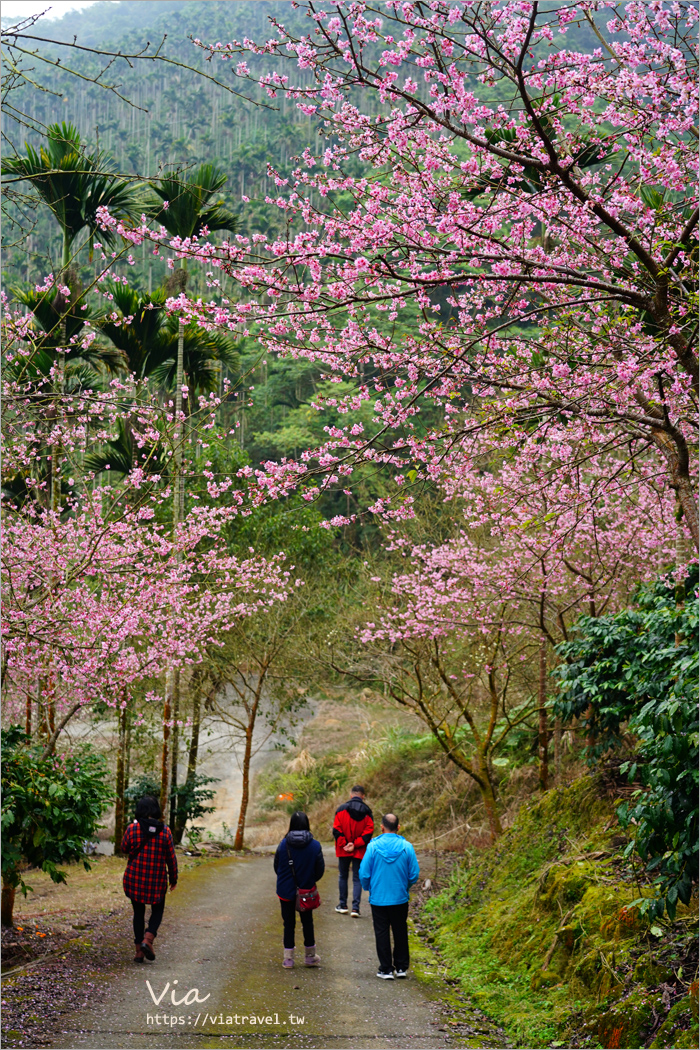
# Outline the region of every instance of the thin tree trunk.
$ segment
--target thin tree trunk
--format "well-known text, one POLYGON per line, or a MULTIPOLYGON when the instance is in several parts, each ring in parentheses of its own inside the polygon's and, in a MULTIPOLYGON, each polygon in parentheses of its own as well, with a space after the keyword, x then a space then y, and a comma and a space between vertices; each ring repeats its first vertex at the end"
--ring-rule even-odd
POLYGON ((42 757, 46 757, 54 752, 55 747, 58 737, 69 721, 83 706, 82 702, 77 702, 68 710, 51 734, 46 733, 47 737, 45 748, 42 757))
POLYGON ((175 669, 173 673, 174 680, 173 701, 172 757, 171 766, 170 811, 169 827, 174 834, 176 827, 176 815, 177 803, 176 790, 178 783, 179 732, 178 721, 179 717, 180 683, 180 669, 175 669))
POLYGON ((0 904, 0 924, 5 927, 13 927, 13 916, 16 888, 12 885, 3 876, 0 904))
POLYGON ((554 757, 555 779, 556 783, 559 784, 561 775, 562 725, 561 717, 556 717, 554 723, 553 743, 554 749, 554 757))
MULTIPOLYGON (((683 506, 677 494, 675 515, 676 521, 676 531, 675 554, 676 570, 687 564, 687 559, 685 549, 685 539, 682 527, 682 520, 684 513, 683 506)), ((678 580, 675 589, 675 599, 676 609, 679 610, 684 606, 686 597, 685 592, 685 584, 680 580, 678 580)), ((680 646, 684 640, 682 634, 677 630, 675 634, 675 643, 676 647, 680 646)))
POLYGON ((539 789, 546 792, 548 786, 548 728, 546 702, 546 675, 547 671, 546 652, 546 641, 543 637, 540 644, 539 659, 539 721, 538 744, 539 766, 539 789))
POLYGON ((243 850, 246 817, 249 799, 250 766, 252 750, 252 743, 255 720, 255 713, 246 728, 246 740, 242 768, 242 796, 237 829, 234 844, 234 850, 243 850))
POLYGON ((171 707, 173 688, 174 669, 170 668, 166 673, 164 696, 163 721, 163 740, 161 762, 161 780, 160 803, 161 811, 165 817, 168 797, 169 773, 168 763, 171 713, 171 707))
MULTIPOLYGON (((181 519, 183 497, 181 493, 182 471, 182 428, 181 424, 182 406, 182 391, 184 360, 184 323, 181 317, 179 323, 176 375, 174 439, 172 477, 173 520, 172 535, 173 545, 178 543, 178 530, 181 519)), ((175 698, 178 692, 177 670, 172 666, 166 673, 166 677, 163 716, 163 742, 161 772, 161 792, 160 803, 164 818, 167 819, 169 742, 170 728, 168 724, 173 718, 172 711, 177 702, 175 698)), ((177 734, 174 734, 172 763, 175 771, 177 760, 177 734)), ((180 564, 180 551, 176 549, 175 556, 176 566, 180 564)), ((170 817, 170 826, 174 826, 172 803, 171 802, 170 817)), ((181 280, 181 290, 185 289, 186 275, 181 280)))
POLYGON ((198 681, 193 695, 192 732, 188 756, 187 779, 188 782, 192 780, 196 774, 198 757, 198 749, 201 719, 201 689, 198 681))
POLYGON ((30 687, 29 689, 28 687, 25 704, 25 729, 27 736, 31 737, 32 729, 32 699, 30 687))
POLYGON ((55 716, 56 712, 55 703, 55 691, 53 681, 51 679, 51 685, 47 700, 47 707, 48 729, 52 736, 55 732, 55 716))
POLYGON ((121 852, 121 844, 124 832, 124 820, 125 810, 124 803, 126 742, 128 713, 126 703, 126 697, 123 695, 123 706, 119 708, 118 723, 118 744, 116 770, 116 792, 115 815, 114 846, 114 853, 118 856, 121 852))
POLYGON ((125 758, 124 787, 125 793, 129 786, 130 772, 131 742, 131 720, 127 718, 126 737, 125 758))

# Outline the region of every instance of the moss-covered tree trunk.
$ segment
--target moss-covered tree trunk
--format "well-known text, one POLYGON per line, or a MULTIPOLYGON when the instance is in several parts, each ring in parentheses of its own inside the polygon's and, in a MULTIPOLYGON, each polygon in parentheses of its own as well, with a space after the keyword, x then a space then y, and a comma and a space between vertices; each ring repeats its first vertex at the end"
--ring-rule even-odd
POLYGON ((490 773, 486 754, 480 753, 479 760, 478 775, 474 778, 478 784, 485 809, 492 840, 493 842, 504 832, 500 819, 497 800, 490 773))
POLYGON ((539 706, 538 733, 539 781, 539 790, 546 791, 548 787, 549 773, 548 738, 548 725, 546 703, 546 679, 547 669, 546 648, 547 640, 543 637, 540 642, 539 659, 539 678, 538 701, 539 706))
POLYGON ((7 927, 12 927, 16 888, 3 877, 0 905, 0 925, 7 927))

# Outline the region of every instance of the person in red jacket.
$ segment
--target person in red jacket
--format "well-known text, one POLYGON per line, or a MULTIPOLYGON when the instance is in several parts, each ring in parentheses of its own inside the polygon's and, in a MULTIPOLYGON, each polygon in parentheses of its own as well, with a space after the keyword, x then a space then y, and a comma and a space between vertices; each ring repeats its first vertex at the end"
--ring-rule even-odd
POLYGON ((359 877, 359 866, 374 832, 373 816, 370 807, 364 802, 364 788, 360 785, 355 785, 351 791, 351 799, 336 810, 333 827, 333 834, 336 841, 336 854, 338 858, 339 876, 339 903, 335 910, 341 914, 347 914, 348 880, 351 864, 353 873, 353 886, 352 917, 360 917, 361 884, 359 877))
POLYGON ((123 880, 124 893, 131 899, 133 911, 133 927, 136 951, 134 961, 142 964, 145 958, 154 961, 153 943, 162 919, 168 882, 172 892, 177 884, 178 868, 171 831, 163 822, 159 803, 153 796, 145 796, 136 803, 135 821, 128 825, 122 840, 121 851, 129 857, 123 880), (151 905, 151 915, 145 932, 145 905, 151 905))

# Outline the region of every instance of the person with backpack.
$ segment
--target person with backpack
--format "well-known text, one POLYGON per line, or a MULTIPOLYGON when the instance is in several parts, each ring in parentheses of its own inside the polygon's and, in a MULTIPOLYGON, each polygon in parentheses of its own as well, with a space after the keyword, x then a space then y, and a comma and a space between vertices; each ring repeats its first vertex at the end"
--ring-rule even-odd
POLYGON ((397 978, 406 978, 409 965, 408 916, 409 889, 419 878, 419 867, 413 845, 398 834, 400 820, 390 812, 382 817, 382 834, 371 841, 361 864, 359 874, 363 888, 369 891, 369 901, 371 907, 379 966, 377 977, 386 980, 397 978), (392 961, 390 930, 393 934, 394 944, 392 961))
POLYGON ((364 788, 358 784, 351 788, 351 799, 336 810, 333 827, 339 871, 339 902, 335 910, 341 914, 347 914, 348 882, 350 866, 353 872, 353 893, 351 917, 360 918, 361 886, 359 872, 361 862, 374 831, 373 812, 364 800, 364 788))
POLYGON ((304 812, 298 811, 291 815, 288 834, 281 841, 275 854, 273 864, 277 879, 276 892, 280 900, 283 925, 283 968, 293 968, 294 961, 296 912, 299 910, 305 950, 305 965, 311 967, 320 965, 320 958, 316 953, 313 917, 313 909, 321 904, 315 885, 324 874, 325 864, 321 844, 311 835, 308 817, 304 812))
POLYGON ((144 796, 137 803, 135 809, 135 820, 126 827, 120 850, 129 857, 123 879, 124 892, 131 900, 133 911, 133 927, 136 952, 133 961, 143 963, 144 959, 155 960, 153 944, 162 920, 168 883, 172 892, 175 888, 178 878, 178 868, 171 831, 163 822, 159 801, 152 796, 144 796), (146 904, 151 906, 148 928, 144 929, 146 904))

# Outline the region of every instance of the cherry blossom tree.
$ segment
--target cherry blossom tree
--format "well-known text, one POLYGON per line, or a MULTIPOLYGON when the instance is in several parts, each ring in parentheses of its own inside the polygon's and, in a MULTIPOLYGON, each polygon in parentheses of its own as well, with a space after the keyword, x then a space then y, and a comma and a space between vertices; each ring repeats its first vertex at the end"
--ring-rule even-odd
POLYGON ((228 554, 219 534, 229 515, 206 511, 190 514, 173 541, 150 508, 127 509, 117 518, 102 515, 99 502, 94 501, 63 521, 51 512, 17 515, 5 521, 3 570, 6 598, 3 628, 6 677, 11 681, 7 703, 23 701, 29 724, 33 702, 45 734, 47 751, 52 750, 62 729, 79 710, 98 701, 114 707, 125 703, 124 694, 140 682, 158 679, 170 660, 180 666, 196 662, 207 645, 212 645, 242 617, 286 598, 290 572, 283 567, 284 556, 241 560, 228 554))
MULTIPOLYGON (((674 499, 667 490, 655 491, 647 479, 620 460, 614 486, 610 481, 608 464, 589 459, 585 472, 577 464, 556 487, 545 465, 517 456, 497 467, 482 456, 480 471, 455 463, 447 497, 454 500, 461 527, 451 539, 439 545, 416 544, 394 528, 386 546, 406 560, 406 570, 394 572, 376 613, 358 630, 359 649, 348 665, 351 674, 365 681, 384 680, 394 700, 414 713, 430 728, 450 759, 477 782, 493 837, 502 831, 491 764, 512 731, 538 715, 540 786, 546 790, 548 740, 546 682, 548 651, 568 636, 575 619, 583 613, 594 616, 623 607, 639 580, 653 580, 677 560, 674 499), (522 499, 524 475, 529 475, 528 501, 522 499)), ((676 567, 685 576, 687 559, 676 567)))
MULTIPOLYGON (((414 478, 443 476, 444 456, 484 429, 498 442, 558 440, 577 450, 584 438, 603 450, 654 449, 694 543, 698 542, 693 460, 697 383, 695 290, 697 209, 688 192, 696 176, 696 8, 688 3, 615 4, 613 0, 587 0, 544 7, 528 0, 398 2, 377 7, 363 0, 334 0, 327 4, 305 3, 311 31, 299 38, 277 22, 267 43, 197 44, 222 61, 253 54, 292 59, 300 70, 297 83, 283 70, 257 77, 273 98, 283 92, 324 127, 329 147, 318 157, 307 151, 291 176, 275 173, 290 234, 272 243, 263 235, 234 238, 218 249, 197 237, 176 243, 182 254, 232 274, 256 301, 171 304, 206 325, 241 325, 261 338, 270 351, 320 361, 331 379, 355 379, 355 392, 336 401, 340 415, 374 397, 376 426, 368 433, 356 426, 331 427, 328 444, 298 460, 268 465, 257 477, 258 488, 271 495, 320 475, 322 486, 342 484, 360 461, 389 464, 414 478), (439 426, 422 425, 421 410, 440 408, 439 426)), ((398 497, 372 509, 406 514, 406 500, 398 497)), ((255 79, 244 60, 233 71, 242 79, 255 79)))

